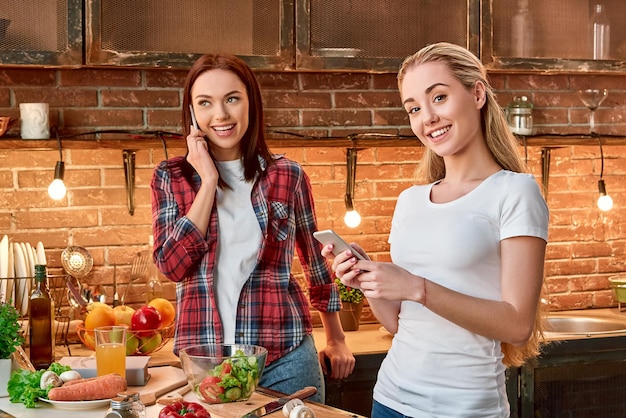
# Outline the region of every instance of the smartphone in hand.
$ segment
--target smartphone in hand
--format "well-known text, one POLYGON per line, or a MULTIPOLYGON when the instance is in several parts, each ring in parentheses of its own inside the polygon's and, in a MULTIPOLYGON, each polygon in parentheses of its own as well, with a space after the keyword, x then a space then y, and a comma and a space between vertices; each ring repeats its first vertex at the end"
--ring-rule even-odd
POLYGON ((190 104, 189 107, 192 124, 196 129, 200 130, 199 126, 195 117, 195 114, 193 109, 193 105, 190 104))
POLYGON ((352 247, 336 233, 332 230, 328 230, 316 231, 313 235, 318 241, 324 245, 333 244, 333 253, 335 256, 349 249, 357 259, 366 260, 357 250, 352 247))

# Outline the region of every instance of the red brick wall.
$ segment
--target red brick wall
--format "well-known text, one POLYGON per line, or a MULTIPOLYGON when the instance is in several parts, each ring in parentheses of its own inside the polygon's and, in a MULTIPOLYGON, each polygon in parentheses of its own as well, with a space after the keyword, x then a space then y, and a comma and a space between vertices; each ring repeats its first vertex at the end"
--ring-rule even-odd
MULTIPOLYGON (((60 268, 60 251, 69 244, 87 247, 94 257, 95 267, 86 281, 91 284, 103 283, 110 296, 114 263, 120 280, 127 281, 133 254, 147 247, 150 223, 149 183, 153 166, 164 157, 162 149, 138 150, 134 217, 127 213, 121 150, 64 150, 68 197, 59 203, 49 199, 46 193, 59 152, 0 148, 0 234, 8 234, 15 242, 46 243, 52 272, 60 268)), ((616 202, 613 211, 603 214, 595 206, 600 166, 598 146, 570 146, 552 149, 548 202, 551 212, 550 241, 546 264, 546 273, 553 310, 616 306, 607 278, 625 270, 626 236, 626 143, 604 147, 605 161, 604 175, 608 190, 616 202)), ((102 129, 140 129, 178 131, 184 71, 127 69, 0 69, 0 114, 19 118, 19 102, 50 102, 51 122, 64 133, 102 129)), ((263 87, 269 129, 313 135, 344 137, 353 133, 410 134, 397 92, 394 74, 291 73, 258 73, 263 87)), ((364 218, 361 226, 353 231, 343 225, 345 181, 345 148, 308 147, 304 139, 300 147, 276 149, 303 164, 313 183, 320 228, 333 228, 351 240, 358 241, 379 260, 388 260, 387 236, 396 195, 409 185, 421 151, 419 147, 390 147, 368 148, 359 150, 355 206, 364 218)), ((516 95, 526 94, 536 106, 533 116, 539 133, 587 133, 588 113, 576 96, 576 89, 589 86, 607 87, 611 93, 597 113, 598 131, 607 134, 626 135, 625 76, 492 74, 491 77, 503 107, 516 95)), ((541 147, 533 146, 526 150, 532 170, 541 182, 541 147)), ((185 150, 170 146, 169 156, 181 154, 185 150)), ((15 122, 8 134, 19 134, 19 126, 15 122)), ((139 304, 141 297, 134 291, 129 298, 139 304)), ((174 298, 173 286, 166 286, 167 296, 174 298)))

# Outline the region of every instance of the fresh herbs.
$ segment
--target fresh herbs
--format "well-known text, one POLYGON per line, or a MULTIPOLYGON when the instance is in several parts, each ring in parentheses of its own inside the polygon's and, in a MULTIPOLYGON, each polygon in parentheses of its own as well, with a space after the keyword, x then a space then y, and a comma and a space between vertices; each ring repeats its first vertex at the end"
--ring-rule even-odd
POLYGON ((355 288, 349 287, 344 285, 339 278, 335 278, 335 283, 338 287, 340 296, 340 300, 344 302, 354 303, 358 303, 363 302, 364 296, 361 290, 355 288))
POLYGON ((47 398, 49 390, 53 387, 50 384, 46 389, 41 389, 40 384, 41 376, 48 370, 52 371, 59 375, 64 372, 71 370, 71 367, 62 365, 58 363, 52 363, 47 370, 41 370, 33 371, 22 369, 13 372, 7 386, 8 391, 11 403, 22 403, 28 408, 35 408, 35 403, 40 397, 47 398))
POLYGON ((24 337, 22 329, 19 322, 20 314, 13 306, 7 303, 0 303, 0 358, 5 359, 9 359, 12 353, 16 351, 16 347, 22 345, 24 341, 24 337))

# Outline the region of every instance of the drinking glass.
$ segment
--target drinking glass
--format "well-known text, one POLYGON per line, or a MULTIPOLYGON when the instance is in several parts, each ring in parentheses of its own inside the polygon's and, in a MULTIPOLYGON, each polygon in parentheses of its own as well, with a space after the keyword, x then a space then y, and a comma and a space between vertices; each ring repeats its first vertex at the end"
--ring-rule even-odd
POLYGON ((580 99, 583 103, 590 111, 590 134, 593 136, 595 132, 595 112, 602 102, 604 101, 608 94, 608 89, 582 89, 578 91, 578 95, 580 99))
POLYGON ((123 377, 126 377, 126 327, 122 326, 106 326, 94 328, 96 348, 95 352, 96 356, 97 375, 100 376, 112 373, 116 373, 123 377))

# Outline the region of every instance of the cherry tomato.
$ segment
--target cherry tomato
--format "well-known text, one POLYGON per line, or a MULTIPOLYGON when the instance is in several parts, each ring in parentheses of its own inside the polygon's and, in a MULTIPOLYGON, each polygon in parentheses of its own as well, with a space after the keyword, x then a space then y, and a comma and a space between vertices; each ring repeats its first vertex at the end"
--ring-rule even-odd
POLYGON ((211 416, 209 412, 201 405, 194 402, 179 401, 166 406, 159 412, 158 418, 210 418, 211 416))

